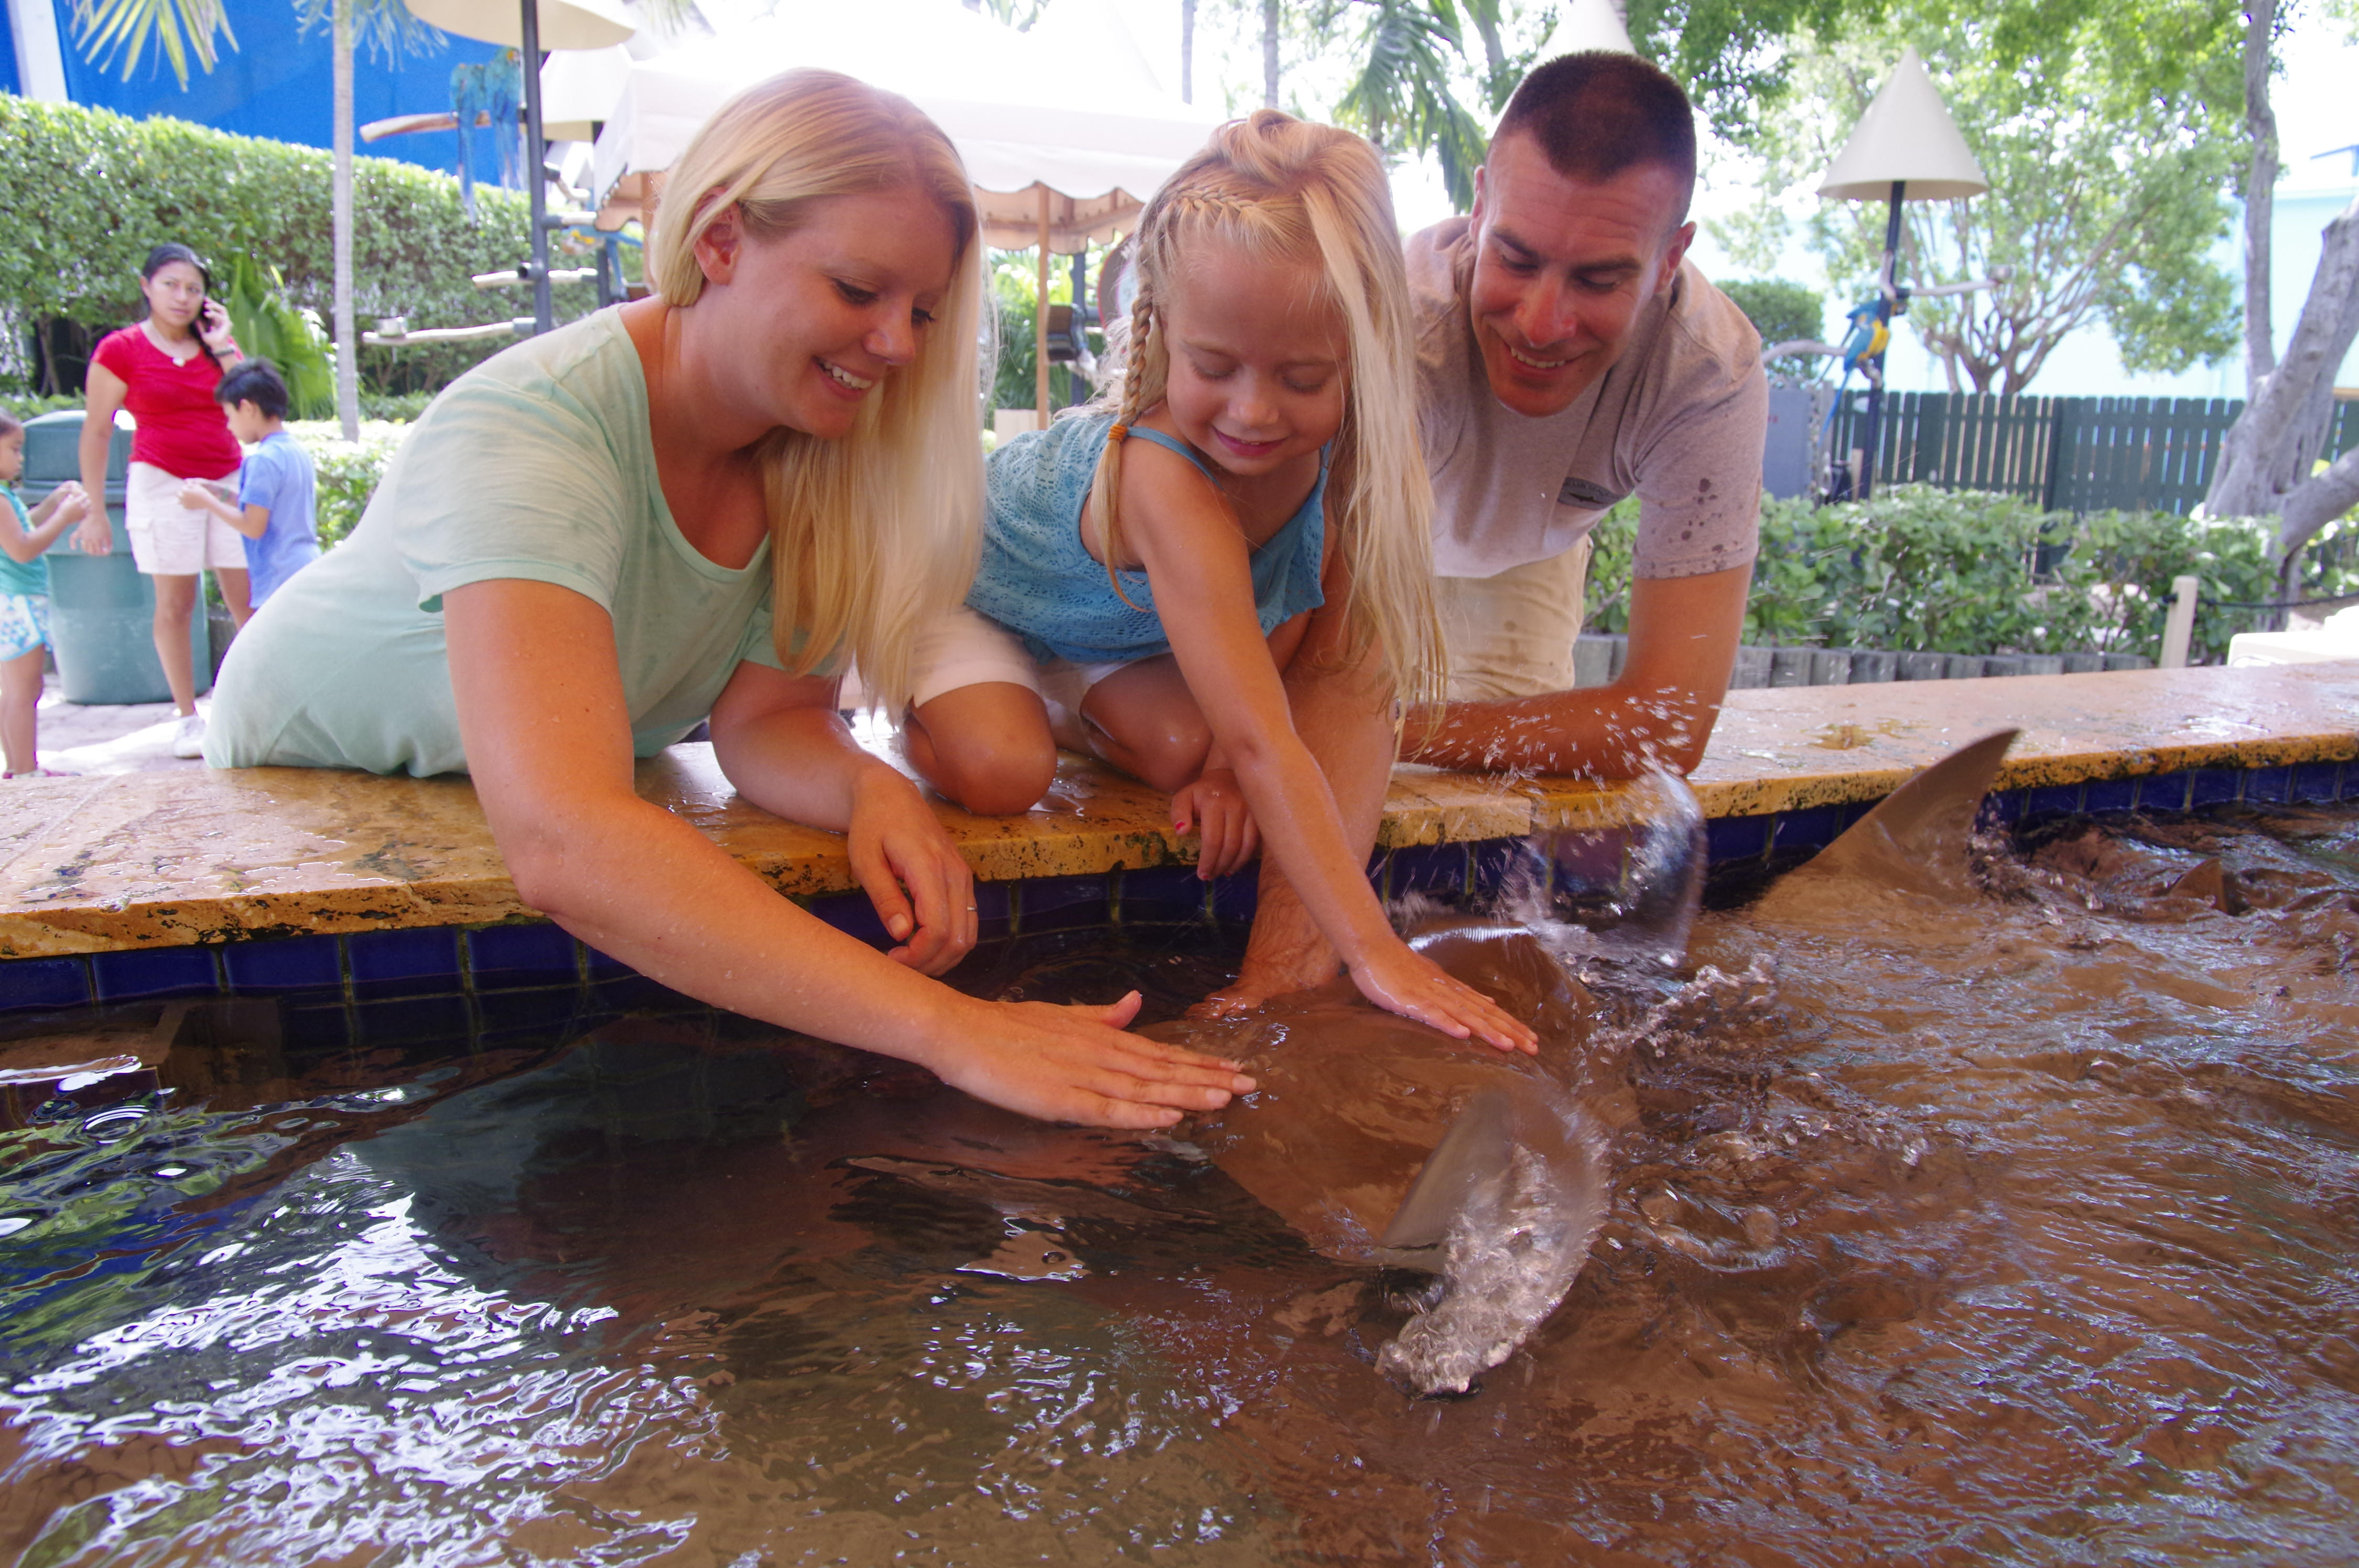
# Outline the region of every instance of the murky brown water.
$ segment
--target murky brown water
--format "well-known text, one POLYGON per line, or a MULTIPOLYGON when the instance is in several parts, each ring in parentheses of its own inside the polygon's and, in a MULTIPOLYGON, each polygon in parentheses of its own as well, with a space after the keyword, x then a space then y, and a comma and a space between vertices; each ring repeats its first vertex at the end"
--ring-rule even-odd
MULTIPOLYGON (((71 1118, 1 1137, 0 1268, 0 1560, 37 1563, 2349 1563, 2359 1551, 2359 818, 2288 810, 2269 820, 2179 818, 2117 839, 2054 833, 1991 868, 1993 889, 1963 909, 1872 897, 1773 929, 1738 910, 1703 917, 1690 960, 1776 979, 1680 1007, 1602 1070, 1593 1108, 1614 1130, 1614 1206, 1588 1267, 1547 1329, 1464 1400, 1410 1400, 1370 1365, 1399 1321, 1375 1275, 1320 1258, 1210 1166, 1105 1136, 1037 1128, 859 1058, 694 1014, 618 1022, 567 1051, 429 1063, 354 1059, 300 1087, 265 1081, 94 1130, 71 1118)), ((1035 994, 1106 992, 1147 970, 1170 1002, 1206 983, 1219 959, 1136 947, 1083 957, 1012 956, 1035 994)))

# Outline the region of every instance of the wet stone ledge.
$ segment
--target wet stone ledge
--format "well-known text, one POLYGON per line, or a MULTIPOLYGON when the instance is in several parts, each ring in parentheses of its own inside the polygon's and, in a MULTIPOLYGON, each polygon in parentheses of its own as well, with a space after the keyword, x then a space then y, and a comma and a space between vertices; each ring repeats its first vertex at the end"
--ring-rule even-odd
MULTIPOLYGON (((158 995, 330 988, 357 996, 408 987, 646 983, 541 922, 517 900, 466 781, 266 769, 15 781, 0 788, 0 1010, 65 1007, 158 995)), ((1711 819, 1714 860, 1772 857, 1823 845, 1917 768, 1995 727, 2023 730, 1989 809, 2006 821, 2066 811, 2185 808, 2227 800, 2325 801, 2358 796, 2359 666, 2321 665, 1734 691, 1692 785, 1711 819)), ((977 872, 987 931, 1241 916, 1251 912, 1252 878, 1198 883, 1158 794, 1070 758, 1047 802, 1021 818, 981 818, 937 806, 977 872)), ((1621 788, 1549 778, 1492 778, 1404 766, 1395 776, 1373 873, 1387 892, 1467 890, 1495 879, 1509 841, 1542 827, 1611 825, 1625 810, 1621 788)), ((772 884, 848 930, 880 936, 834 835, 785 822, 735 798, 703 746, 684 745, 640 766, 640 793, 692 822, 772 884)))

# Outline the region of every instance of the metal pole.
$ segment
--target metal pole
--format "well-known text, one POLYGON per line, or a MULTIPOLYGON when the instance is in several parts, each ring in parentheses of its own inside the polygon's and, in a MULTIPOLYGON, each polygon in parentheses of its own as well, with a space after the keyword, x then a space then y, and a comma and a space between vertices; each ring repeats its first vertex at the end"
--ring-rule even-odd
MULTIPOLYGON (((1873 373, 1870 379, 1859 468, 1854 491, 1855 500, 1869 500, 1879 448, 1881 414, 1884 391, 1885 355, 1881 351, 1872 358, 1873 373)), ((1886 238, 1884 248, 1877 306, 1878 321, 1888 330, 1897 292, 1896 276, 1905 181, 1894 180, 1891 189, 1886 238)))
POLYGON ((1071 330, 1074 357, 1069 367, 1069 406, 1079 406, 1086 400, 1086 393, 1081 369, 1082 354, 1086 342, 1086 330, 1082 313, 1087 308, 1088 296, 1086 266, 1087 243, 1085 239, 1082 249, 1071 257, 1071 330))
POLYGON ((1036 409, 1039 428, 1047 428, 1050 413, 1049 366, 1047 349, 1047 330, 1050 282, 1050 193, 1045 183, 1038 185, 1038 255, 1036 308, 1036 409))
POLYGON ((546 222, 546 185, 540 76, 541 56, 538 35, 538 0, 520 0, 521 31, 520 60, 525 80, 527 177, 531 232, 531 264, 535 331, 547 332, 554 324, 549 269, 549 247, 546 222))

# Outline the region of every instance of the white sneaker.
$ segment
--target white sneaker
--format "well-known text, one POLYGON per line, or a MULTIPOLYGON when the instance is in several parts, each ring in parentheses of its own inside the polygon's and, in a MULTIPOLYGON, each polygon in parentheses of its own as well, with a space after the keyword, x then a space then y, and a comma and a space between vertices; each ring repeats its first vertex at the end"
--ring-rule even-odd
POLYGON ((202 715, 192 713, 180 718, 175 729, 171 744, 171 754, 177 759, 197 759, 202 756, 205 730, 205 720, 202 715))

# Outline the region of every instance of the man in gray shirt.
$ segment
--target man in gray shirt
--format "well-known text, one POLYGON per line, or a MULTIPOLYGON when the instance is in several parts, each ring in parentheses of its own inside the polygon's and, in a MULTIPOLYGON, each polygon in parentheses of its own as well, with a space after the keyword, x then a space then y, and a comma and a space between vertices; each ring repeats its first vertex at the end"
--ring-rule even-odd
POLYGON ((1758 337, 1744 315, 1684 259, 1695 228, 1686 218, 1696 173, 1693 113, 1678 84, 1636 56, 1599 52, 1562 56, 1533 70, 1511 99, 1477 178, 1473 213, 1410 236, 1407 259, 1418 320, 1423 448, 1436 492, 1434 568, 1453 671, 1451 700, 1436 726, 1413 712, 1405 730, 1406 756, 1449 767, 1627 777, 1657 759, 1685 773, 1701 758, 1734 665, 1756 547, 1767 398, 1758 337), (1611 687, 1571 689, 1592 530, 1605 509, 1634 492, 1640 500, 1625 669, 1611 687))

